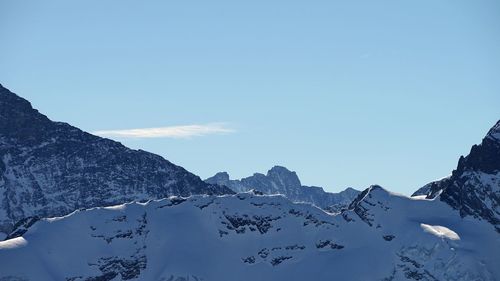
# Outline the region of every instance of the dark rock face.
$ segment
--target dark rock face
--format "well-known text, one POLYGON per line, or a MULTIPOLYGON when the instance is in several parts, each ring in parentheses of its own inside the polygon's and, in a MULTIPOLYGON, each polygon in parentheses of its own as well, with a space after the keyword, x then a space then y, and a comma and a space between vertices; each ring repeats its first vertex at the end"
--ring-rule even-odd
POLYGON ((439 196, 440 200, 445 202, 459 211, 462 217, 471 216, 489 221, 500 233, 500 120, 490 130, 480 145, 474 145, 471 149, 469 155, 460 157, 456 170, 454 170, 451 176, 442 180, 431 183, 418 190, 414 195, 427 195, 427 198, 434 198, 439 196))
POLYGON ((325 248, 334 249, 338 249, 336 250, 342 249, 345 247, 334 242, 330 240, 321 240, 316 244, 316 248, 321 249, 325 248))
POLYGON ((332 212, 338 212, 343 208, 348 206, 351 201, 360 193, 356 189, 349 188, 339 193, 333 193, 325 192, 322 187, 310 186, 303 186, 300 181, 296 173, 291 171, 284 167, 279 166, 275 166, 268 171, 266 175, 260 173, 256 173, 252 176, 238 180, 230 180, 228 172, 222 172, 218 173, 212 177, 205 180, 207 183, 227 186, 236 192, 246 192, 254 189, 266 194, 282 194, 292 201, 297 202, 304 202, 313 204, 332 212))
POLYGON ((260 234, 264 234, 268 232, 272 227, 272 222, 281 218, 279 216, 275 217, 271 217, 267 216, 264 217, 258 216, 249 217, 248 215, 244 215, 240 217, 234 216, 225 215, 225 216, 229 223, 223 222, 226 226, 228 230, 232 230, 240 234, 245 232, 248 226, 249 231, 254 231, 258 230, 260 234))
POLYGON ((385 241, 391 241, 396 237, 393 235, 384 235, 383 238, 385 241))
POLYGON ((117 142, 86 133, 66 123, 54 122, 31 107, 31 103, 0 86, 0 232, 9 232, 14 224, 25 218, 35 216, 43 217, 64 215, 80 208, 113 205, 136 200, 144 201, 173 195, 186 196, 194 194, 221 194, 234 193, 228 188, 206 183, 196 176, 157 155, 143 151, 130 149, 117 142))
POLYGON ((473 145, 468 156, 460 158, 457 169, 454 172, 454 174, 462 174, 467 171, 480 171, 489 174, 493 174, 500 171, 500 119, 490 130, 480 145, 473 145))

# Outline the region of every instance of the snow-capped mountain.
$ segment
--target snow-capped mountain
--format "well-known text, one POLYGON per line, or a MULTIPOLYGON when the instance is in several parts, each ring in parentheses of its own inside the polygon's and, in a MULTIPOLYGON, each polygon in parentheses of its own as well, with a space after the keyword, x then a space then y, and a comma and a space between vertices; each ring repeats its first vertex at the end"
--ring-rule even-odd
POLYGON ((16 230, 23 236, 0 242, 0 280, 168 280, 175 281, 198 280, 381 280, 500 280, 500 242, 496 217, 500 209, 495 203, 498 193, 498 168, 487 161, 495 161, 499 146, 494 145, 498 123, 489 133, 481 145, 473 148, 470 155, 462 158, 452 176, 441 182, 456 181, 465 177, 464 185, 448 184, 430 184, 428 196, 408 197, 392 193, 378 186, 373 186, 360 193, 347 208, 338 213, 329 213, 310 204, 293 202, 281 195, 264 195, 258 191, 228 195, 197 195, 186 198, 176 197, 142 203, 131 203, 110 207, 80 210, 64 217, 31 220, 16 230))
POLYGON ((266 175, 258 173, 240 180, 231 180, 228 172, 220 172, 204 181, 211 184, 224 185, 236 192, 246 192, 254 189, 269 195, 277 194, 281 194, 285 196, 293 202, 306 202, 331 211, 337 211, 344 207, 348 206, 352 201, 360 192, 352 188, 348 188, 342 192, 336 193, 325 192, 323 188, 314 186, 303 186, 300 181, 296 173, 281 166, 275 166, 268 171, 266 175))
POLYGON ((23 219, 34 216, 43 217, 65 215, 77 209, 113 205, 133 201, 141 201, 174 195, 187 196, 194 194, 218 194, 233 193, 228 188, 205 183, 197 176, 157 155, 143 151, 130 149, 117 142, 89 134, 65 123, 53 122, 33 108, 29 102, 0 86, 0 232, 8 233, 16 223, 23 219))
POLYGON ((457 168, 453 171, 452 175, 441 180, 433 182, 416 191, 413 196, 424 195, 429 199, 437 197, 459 211, 461 216, 470 216, 488 221, 500 232, 500 120, 490 130, 480 144, 472 147, 469 155, 460 157, 457 168))
POLYGON ((474 146, 468 156, 460 158, 457 169, 448 177, 425 186, 412 197, 395 194, 374 185, 358 194, 338 212, 328 212, 327 192, 302 194, 303 190, 316 189, 302 186, 296 174, 282 167, 274 167, 265 175, 259 174, 237 181, 230 180, 227 174, 218 174, 205 183, 198 177, 154 154, 128 149, 119 143, 91 135, 64 123, 53 122, 32 108, 28 102, 0 86, 0 220, 4 231, 11 231, 9 239, 0 242, 0 281, 49 280, 84 281, 151 280, 177 281, 200 280, 213 281, 236 280, 381 280, 500 280, 500 223, 500 121, 491 129, 480 145, 474 146), (259 190, 235 194, 230 188, 240 192, 250 189, 259 190))
POLYGON ((488 222, 470 217, 463 219, 456 210, 441 200, 414 199, 390 193, 377 185, 366 190, 342 214, 332 215, 309 204, 293 203, 282 196, 266 196, 249 193, 220 196, 199 195, 186 198, 176 197, 142 204, 135 203, 76 212, 61 218, 43 219, 33 224, 23 236, 0 242, 0 280, 173 280, 177 281, 194 280, 319 280, 499 280, 500 241, 497 233, 488 222))

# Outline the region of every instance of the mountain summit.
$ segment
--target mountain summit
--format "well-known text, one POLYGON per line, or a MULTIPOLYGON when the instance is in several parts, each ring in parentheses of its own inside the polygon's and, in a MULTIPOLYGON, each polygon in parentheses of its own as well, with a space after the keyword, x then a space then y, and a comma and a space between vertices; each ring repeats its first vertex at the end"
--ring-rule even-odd
POLYGON ((500 232, 500 120, 490 130, 479 145, 473 145, 469 155, 460 157, 457 167, 450 176, 441 180, 433 182, 416 191, 412 196, 424 195, 429 199, 437 197, 459 211, 462 217, 470 216, 486 220, 490 223, 500 232))
POLYGON ((281 194, 285 196, 293 202, 304 202, 313 204, 319 207, 333 211, 339 211, 342 207, 346 207, 360 193, 356 189, 349 188, 339 193, 333 193, 325 192, 323 188, 314 186, 303 186, 299 178, 296 173, 282 166, 274 166, 268 171, 266 175, 259 173, 254 173, 254 175, 238 180, 230 180, 228 172, 221 172, 205 180, 207 183, 224 185, 236 192, 246 192, 254 189, 269 195, 276 194, 281 194))
POLYGON ((53 122, 33 109, 29 103, 2 88, 0 92, 0 197, 1 202, 0 217, 5 227, 23 217, 7 240, 0 241, 0 280, 69 280, 76 281, 147 280, 181 281, 196 280, 218 281, 291 280, 394 280, 420 281, 497 280, 500 275, 499 202, 500 184, 498 122, 478 146, 474 146, 468 156, 460 158, 457 168, 450 177, 428 185, 422 196, 412 198, 396 194, 375 185, 351 197, 348 204, 336 212, 327 212, 309 203, 326 208, 340 195, 325 192, 322 188, 302 186, 296 173, 277 165, 264 174, 257 174, 240 180, 231 180, 228 173, 219 173, 205 182, 181 168, 156 155, 141 151, 130 150, 119 143, 93 136, 64 123, 53 122), (235 192, 216 184, 226 185, 239 193, 222 196, 218 194, 235 192), (146 201, 115 205, 109 206, 115 202, 146 201), (156 200, 147 200, 172 195, 183 195, 156 200), (249 189, 256 189, 263 192, 240 192, 249 189), (66 216, 46 218, 62 214, 66 216))
POLYGON ((500 142, 500 120, 490 129, 485 138, 496 142, 500 142))
POLYGON ((194 194, 224 194, 233 192, 227 188, 203 182, 199 177, 157 155, 140 150, 132 150, 117 142, 92 135, 65 123, 52 121, 32 107, 27 101, 0 85, 0 232, 8 233, 16 223, 28 217, 44 217, 65 215, 77 209, 112 205, 133 201, 142 201, 174 195, 187 196, 194 194))

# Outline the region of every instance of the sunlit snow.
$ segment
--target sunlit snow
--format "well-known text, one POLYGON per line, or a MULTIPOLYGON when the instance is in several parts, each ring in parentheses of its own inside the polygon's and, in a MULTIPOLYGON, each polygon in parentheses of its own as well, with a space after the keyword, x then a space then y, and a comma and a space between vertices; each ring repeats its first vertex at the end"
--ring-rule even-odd
POLYGON ((0 241, 0 250, 9 249, 13 249, 25 246, 28 242, 22 237, 19 237, 15 238, 3 241, 0 241))
POLYGON ((433 225, 423 224, 422 222, 421 226, 424 231, 432 234, 439 237, 446 238, 452 240, 460 240, 460 238, 458 234, 450 229, 446 227, 437 225, 433 225))

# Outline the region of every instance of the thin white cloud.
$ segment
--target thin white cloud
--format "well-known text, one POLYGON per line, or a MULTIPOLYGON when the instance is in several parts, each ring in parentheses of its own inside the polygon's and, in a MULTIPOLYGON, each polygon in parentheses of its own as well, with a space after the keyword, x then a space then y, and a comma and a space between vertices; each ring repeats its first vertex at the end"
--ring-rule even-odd
POLYGON ((118 138, 188 138, 216 134, 232 133, 234 130, 230 128, 224 123, 212 123, 208 124, 201 124, 187 125, 163 127, 151 128, 130 129, 118 130, 104 130, 91 132, 94 134, 103 137, 118 138))

